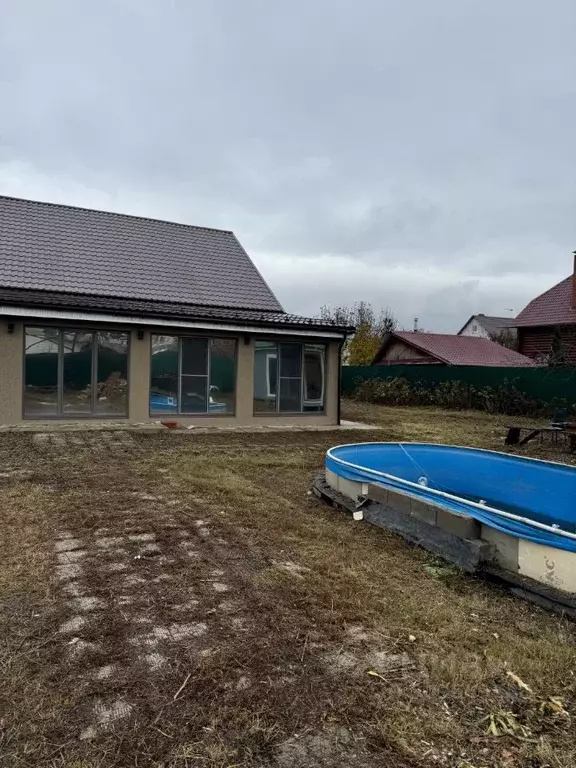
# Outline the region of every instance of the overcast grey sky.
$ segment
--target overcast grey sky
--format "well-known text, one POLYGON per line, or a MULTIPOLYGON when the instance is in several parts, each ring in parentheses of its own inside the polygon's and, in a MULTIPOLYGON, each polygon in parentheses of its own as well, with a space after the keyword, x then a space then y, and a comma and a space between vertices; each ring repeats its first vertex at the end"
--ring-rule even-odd
POLYGON ((456 331, 471 313, 506 314, 567 275, 576 243, 576 2, 572 0, 353 0, 97 0, 0 0, 0 193, 234 229, 288 311, 315 315, 322 304, 371 300, 376 307, 390 306, 406 328, 416 315, 427 330, 456 331))

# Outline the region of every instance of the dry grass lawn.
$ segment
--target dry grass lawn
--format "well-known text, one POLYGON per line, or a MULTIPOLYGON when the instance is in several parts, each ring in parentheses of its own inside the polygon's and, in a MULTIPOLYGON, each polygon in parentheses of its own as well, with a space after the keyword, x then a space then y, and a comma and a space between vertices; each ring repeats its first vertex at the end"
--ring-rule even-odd
MULTIPOLYGON (((574 625, 455 571, 383 530, 355 522, 319 502, 307 492, 328 447, 340 442, 386 439, 418 439, 501 448, 505 419, 421 409, 388 409, 347 403, 344 416, 379 424, 381 431, 193 435, 114 433, 0 434, 0 766, 94 768, 102 766, 325 768, 447 766, 454 768, 572 768, 576 763, 576 736, 572 717, 576 712, 576 635, 574 625)), ((555 446, 535 444, 531 455, 568 460, 555 446)))

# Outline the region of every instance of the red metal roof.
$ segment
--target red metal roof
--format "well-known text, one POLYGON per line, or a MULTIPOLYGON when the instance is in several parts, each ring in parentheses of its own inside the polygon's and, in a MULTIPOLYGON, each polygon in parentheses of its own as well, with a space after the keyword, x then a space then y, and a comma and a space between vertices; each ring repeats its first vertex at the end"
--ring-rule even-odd
POLYGON ((572 305, 573 275, 570 275, 552 288, 532 300, 520 313, 515 320, 510 321, 510 325, 516 327, 576 324, 576 310, 572 305))
MULTIPOLYGON (((389 341, 397 338, 403 341, 449 365, 489 366, 500 367, 526 367, 537 365, 534 361, 517 352, 485 338, 447 334, 438 334, 419 332, 399 331, 391 334, 389 341)), ((380 352, 380 359, 387 345, 385 344, 380 352)))

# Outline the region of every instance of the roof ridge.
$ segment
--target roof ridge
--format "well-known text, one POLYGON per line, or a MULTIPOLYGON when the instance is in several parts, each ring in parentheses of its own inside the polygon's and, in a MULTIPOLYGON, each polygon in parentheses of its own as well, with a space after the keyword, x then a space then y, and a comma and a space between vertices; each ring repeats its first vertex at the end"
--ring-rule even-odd
POLYGON ((462 338, 482 338, 480 337, 463 337, 456 333, 419 331, 404 330, 402 331, 395 331, 392 333, 405 333, 413 335, 432 336, 452 336, 462 338))
POLYGON ((106 216, 111 216, 131 220, 146 221, 174 226, 224 233, 234 235, 233 230, 222 229, 214 227, 208 227, 200 225, 191 224, 135 214, 122 213, 100 209, 60 203, 56 203, 43 200, 36 200, 29 198, 22 198, 14 196, 0 194, 0 200, 8 200, 22 203, 22 202, 40 206, 100 214, 106 216))
POLYGON ((472 339, 472 343, 485 342, 499 346, 503 346, 502 345, 489 338, 482 336, 464 335, 457 333, 443 333, 420 331, 415 332, 413 331, 402 331, 393 333, 402 333, 410 335, 408 336, 413 336, 417 335, 423 337, 446 337, 454 339, 462 340, 462 343, 469 343, 472 339))

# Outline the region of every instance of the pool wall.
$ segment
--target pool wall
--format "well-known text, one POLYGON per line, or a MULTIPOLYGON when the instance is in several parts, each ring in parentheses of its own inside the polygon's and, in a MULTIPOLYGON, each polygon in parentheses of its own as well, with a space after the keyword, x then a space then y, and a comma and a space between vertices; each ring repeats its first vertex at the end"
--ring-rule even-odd
MULTIPOLYGON (((363 471, 361 447, 375 444, 353 445, 354 455, 346 454, 346 446, 338 446, 327 453, 325 481, 330 488, 357 504, 354 517, 394 531, 471 571, 481 569, 482 564, 494 564, 513 575, 523 577, 566 593, 576 593, 576 564, 575 539, 561 538, 557 531, 545 530, 546 526, 534 529, 509 520, 502 521, 488 508, 474 509, 477 505, 404 480, 369 468, 363 471), (505 530, 509 525, 527 533, 523 536, 505 530), (561 546, 550 546, 551 541, 561 546), (373 503, 366 506, 366 499, 373 503), (483 520, 472 515, 477 513, 483 520), (533 539, 542 538, 544 543, 533 539)), ((564 482, 562 493, 569 492, 569 484, 576 475, 576 469, 550 462, 522 459, 534 463, 513 469, 522 473, 543 474, 549 464, 551 471, 551 486, 544 489, 552 500, 552 506, 559 503, 554 497, 555 478, 564 467, 572 472, 564 482)), ((481 453, 481 460, 496 457, 500 461, 515 457, 490 451, 478 452, 472 449, 453 449, 457 451, 472 451, 468 456, 473 461, 472 454, 481 453)), ((498 476, 492 481, 498 484, 498 476)))

